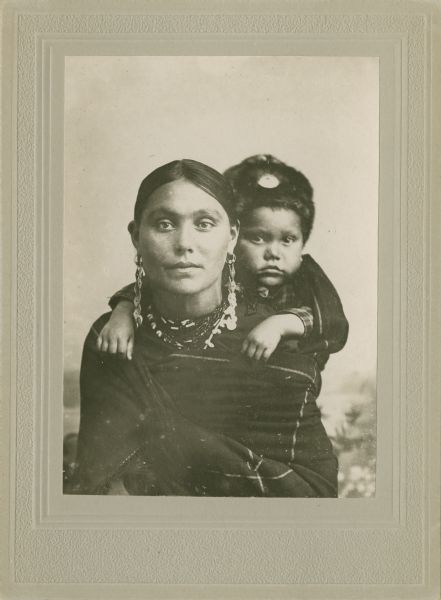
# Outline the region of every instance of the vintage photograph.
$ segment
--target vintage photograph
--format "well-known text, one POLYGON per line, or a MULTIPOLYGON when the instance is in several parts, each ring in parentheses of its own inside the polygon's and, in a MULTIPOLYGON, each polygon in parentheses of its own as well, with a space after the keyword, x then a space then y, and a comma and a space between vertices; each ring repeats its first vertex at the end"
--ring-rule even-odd
POLYGON ((64 436, 62 477, 64 494, 101 495, 309 498, 367 498, 375 496, 379 141, 379 60, 372 56, 68 56, 65 60, 64 119, 64 273, 64 436))

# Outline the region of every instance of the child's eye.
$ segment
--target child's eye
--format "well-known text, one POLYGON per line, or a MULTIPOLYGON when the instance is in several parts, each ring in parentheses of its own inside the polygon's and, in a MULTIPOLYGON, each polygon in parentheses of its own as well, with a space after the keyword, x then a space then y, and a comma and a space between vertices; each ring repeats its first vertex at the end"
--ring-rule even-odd
POLYGON ((174 228, 174 224, 169 220, 162 219, 162 220, 157 221, 156 226, 159 231, 164 232, 172 231, 174 228))
POLYGON ((286 245, 289 245, 295 243, 297 240, 298 239, 294 236, 286 236, 283 241, 286 245))
POLYGON ((202 231, 208 231, 212 229, 215 225, 214 221, 210 219, 203 219, 197 223, 197 228, 202 231))
POLYGON ((264 237, 258 234, 249 234, 247 237, 247 239, 251 242, 255 244, 260 244, 264 243, 264 237))

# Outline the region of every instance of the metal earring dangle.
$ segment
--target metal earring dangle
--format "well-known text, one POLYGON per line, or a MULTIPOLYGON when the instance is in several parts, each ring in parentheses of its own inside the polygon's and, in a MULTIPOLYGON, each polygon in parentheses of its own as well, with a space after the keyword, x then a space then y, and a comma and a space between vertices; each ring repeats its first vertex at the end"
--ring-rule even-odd
POLYGON ((145 275, 145 271, 143 265, 142 257, 138 253, 135 258, 136 269, 134 289, 134 308, 133 315, 136 327, 139 328, 142 324, 143 321, 141 305, 141 291, 143 279, 145 275))
POLYGON ((228 266, 228 281, 227 285, 228 295, 227 297, 228 305, 225 311, 225 324, 228 330, 235 330, 237 326, 237 317, 236 313, 237 301, 236 295, 237 285, 235 279, 235 265, 236 257, 233 253, 227 255, 227 259, 226 262, 228 266))
POLYGON ((228 265, 228 276, 227 289, 228 293, 227 298, 227 305, 223 312, 221 317, 215 325, 210 335, 206 340, 204 345, 204 349, 210 348, 214 347, 213 339, 215 335, 220 333, 225 326, 228 330, 234 330, 237 326, 237 321, 236 308, 237 304, 236 293, 237 286, 235 280, 235 270, 234 265, 236 258, 234 254, 227 254, 226 264, 228 265))

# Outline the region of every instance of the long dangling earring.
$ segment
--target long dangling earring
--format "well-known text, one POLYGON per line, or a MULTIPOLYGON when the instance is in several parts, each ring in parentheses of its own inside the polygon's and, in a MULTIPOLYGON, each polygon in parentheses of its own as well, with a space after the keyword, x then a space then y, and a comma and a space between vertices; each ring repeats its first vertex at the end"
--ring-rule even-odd
POLYGON ((227 254, 226 264, 228 265, 228 276, 227 289, 228 293, 227 298, 228 304, 219 320, 212 331, 210 335, 205 342, 204 349, 210 348, 214 348, 213 338, 216 334, 220 333, 223 327, 225 327, 229 330, 234 330, 237 326, 237 321, 236 308, 237 304, 236 293, 237 286, 235 280, 235 269, 234 265, 236 258, 234 254, 227 254))
POLYGON ((234 266, 236 259, 234 253, 227 255, 227 259, 226 262, 228 266, 228 281, 227 286, 228 294, 227 298, 228 302, 228 306, 225 311, 225 324, 228 330, 235 330, 237 326, 237 319, 236 310, 237 304, 236 293, 237 285, 235 279, 235 266, 234 266))
POLYGON ((141 312, 141 291, 143 279, 145 275, 142 258, 138 253, 135 258, 136 270, 134 290, 134 308, 133 315, 135 322, 137 328, 142 325, 143 319, 141 312))

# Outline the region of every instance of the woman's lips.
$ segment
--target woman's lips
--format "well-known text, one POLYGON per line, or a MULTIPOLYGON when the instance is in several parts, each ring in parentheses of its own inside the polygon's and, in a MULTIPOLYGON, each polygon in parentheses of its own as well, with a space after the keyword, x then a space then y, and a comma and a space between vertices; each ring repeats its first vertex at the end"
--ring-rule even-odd
POLYGON ((172 274, 177 277, 193 277, 197 271, 203 267, 194 263, 184 262, 180 262, 166 268, 172 274))
POLYGON ((198 268, 202 268, 201 266, 194 263, 186 262, 180 262, 175 264, 168 267, 167 268, 167 269, 172 270, 182 270, 198 268))

